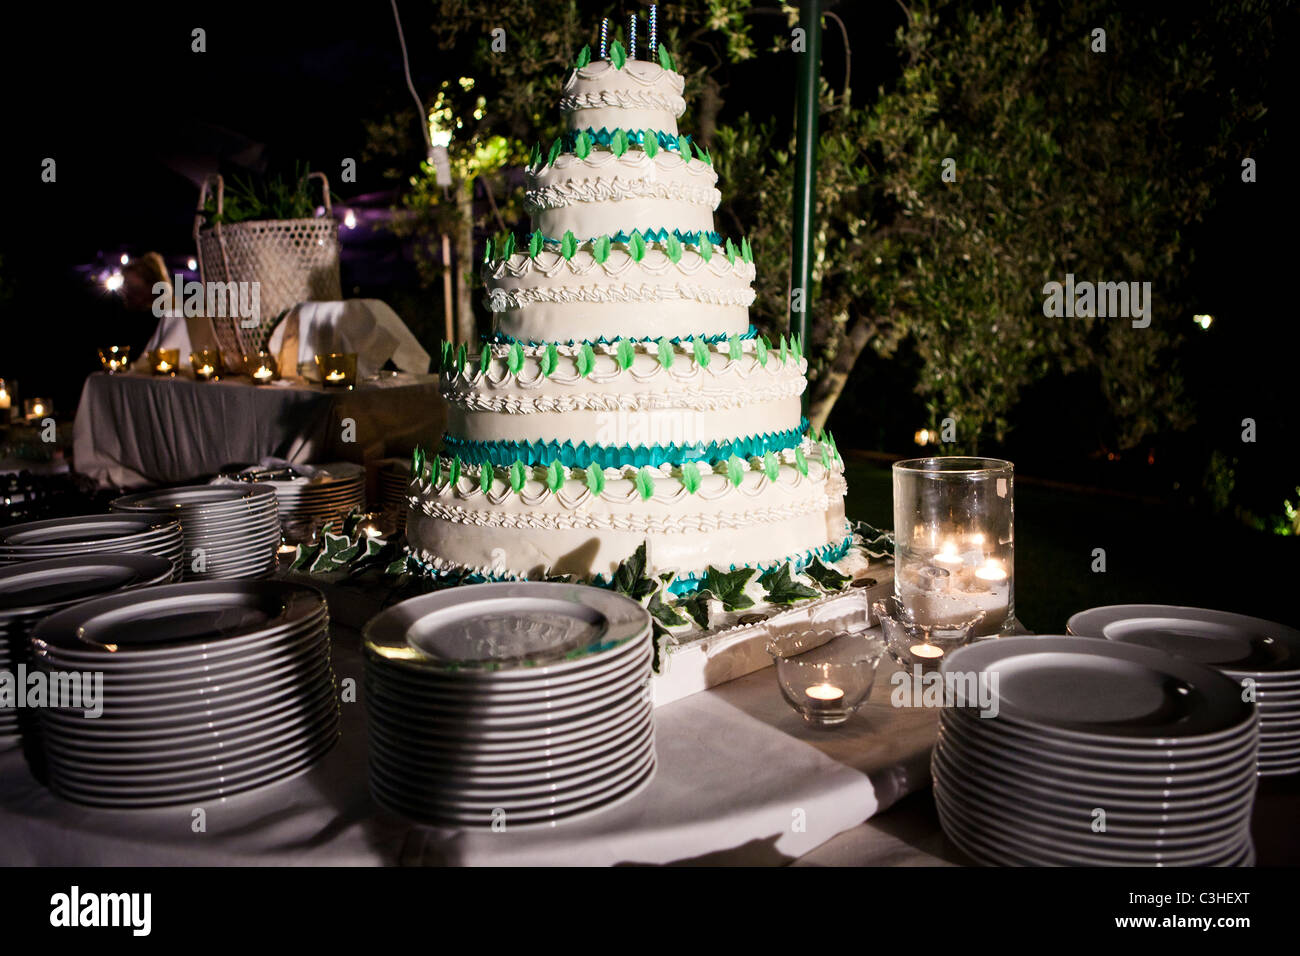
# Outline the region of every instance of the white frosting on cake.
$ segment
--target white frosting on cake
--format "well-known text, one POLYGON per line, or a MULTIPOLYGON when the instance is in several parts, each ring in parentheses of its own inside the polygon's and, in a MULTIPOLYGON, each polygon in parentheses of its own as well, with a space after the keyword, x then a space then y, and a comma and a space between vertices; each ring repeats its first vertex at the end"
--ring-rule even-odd
POLYGON ((631 478, 610 469, 604 490, 596 496, 581 478, 570 478, 555 492, 533 475, 517 493, 502 476, 495 478, 490 493, 481 491, 478 468, 466 468, 453 489, 445 476, 437 486, 414 484, 408 531, 420 559, 438 558, 455 565, 488 571, 535 575, 545 572, 607 576, 644 541, 653 567, 687 574, 703 572, 710 564, 726 570, 734 564, 770 563, 841 541, 848 535, 842 504, 844 484, 839 463, 829 468, 810 460, 806 476, 791 464, 782 464, 774 481, 761 470, 749 470, 739 486, 733 486, 725 474, 706 471, 694 495, 666 468, 654 470, 654 494, 645 500, 631 478))
POLYGON ((617 156, 607 150, 594 150, 583 160, 569 153, 557 157, 556 162, 528 171, 525 204, 531 216, 533 229, 540 229, 545 236, 560 237, 568 230, 581 239, 639 229, 675 228, 683 232, 713 231, 714 213, 722 196, 715 186, 718 176, 711 165, 697 158, 687 161, 677 152, 662 150, 652 158, 639 149, 617 156))
POLYGON ((557 252, 542 250, 535 259, 519 252, 508 260, 486 263, 484 271, 488 307, 495 313, 496 330, 524 341, 560 341, 623 337, 741 334, 748 330, 754 266, 737 258, 734 265, 717 249, 708 262, 695 250, 687 247, 676 264, 662 249, 649 248, 639 263, 622 247, 614 247, 604 263, 597 263, 593 252, 581 249, 569 261, 557 252))
MULTIPOLYGON (((713 234, 718 175, 709 161, 661 145, 654 156, 645 154, 638 132, 678 134, 683 77, 647 60, 627 60, 620 69, 601 59, 573 71, 560 102, 568 129, 605 133, 579 145, 584 157, 567 150, 526 170, 526 204, 535 233, 567 244, 545 243, 533 257, 527 237, 509 258, 490 258, 482 270, 495 331, 525 344, 492 344, 485 369, 480 350, 464 354, 461 370, 444 372, 442 387, 448 404, 448 444, 474 460, 484 448, 463 442, 568 443, 612 448, 660 446, 687 448, 789 432, 799 428, 807 364, 795 349, 734 338, 748 332, 755 270, 734 245, 730 260, 725 242, 701 243, 699 233, 713 234), (618 130, 633 134, 621 156, 599 141, 618 130), (616 242, 612 236, 672 232, 673 241, 616 242)), ((767 456, 641 469, 523 466, 479 468, 444 456, 411 483, 407 535, 417 558, 433 569, 468 569, 493 577, 537 576, 543 573, 608 576, 644 542, 650 568, 697 576, 711 566, 768 565, 842 544, 850 532, 844 517, 842 464, 829 445, 807 441, 767 456)))
POLYGON ((607 60, 597 60, 574 71, 565 84, 560 103, 569 130, 592 129, 658 130, 676 135, 678 131, 676 120, 685 110, 683 77, 675 72, 666 70, 656 63, 629 59, 620 70, 607 60))

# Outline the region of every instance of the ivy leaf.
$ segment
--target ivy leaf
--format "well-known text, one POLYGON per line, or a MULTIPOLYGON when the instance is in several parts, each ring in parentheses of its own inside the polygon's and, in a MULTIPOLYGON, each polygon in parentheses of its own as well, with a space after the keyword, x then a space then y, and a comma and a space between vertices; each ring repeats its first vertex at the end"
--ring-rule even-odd
POLYGON ((622 129, 617 129, 611 139, 610 148, 612 153, 617 157, 622 157, 627 151, 629 147, 629 140, 626 131, 622 129))
POLYGON ((789 561, 783 563, 777 568, 771 569, 759 579, 764 588, 767 599, 773 604, 790 604, 796 601, 819 597, 819 592, 813 588, 793 579, 789 561))
POLYGON ((796 446, 794 452, 795 464, 800 474, 806 477, 808 474, 808 464, 801 446, 796 446))
POLYGON ((646 252, 646 241, 638 230, 634 230, 628 242, 628 247, 630 254, 634 261, 641 262, 646 252))
POLYGON ((755 569, 744 567, 728 572, 724 572, 710 565, 707 569, 706 579, 709 590, 721 600, 726 611, 735 611, 754 606, 754 600, 744 589, 755 573, 755 569))
POLYGON ((660 65, 663 69, 671 71, 675 70, 675 64, 672 56, 666 48, 661 45, 658 48, 658 57, 660 65))
POLYGON ((760 336, 755 340, 756 346, 756 356, 761 367, 765 368, 768 360, 768 347, 764 338, 760 336))
POLYGON ((518 376, 524 367, 525 361, 525 357, 522 345, 518 342, 514 342, 510 347, 507 360, 509 371, 514 375, 518 376))
POLYGON ((575 64, 575 69, 580 69, 587 66, 590 63, 591 55, 590 45, 584 45, 577 57, 575 64))
POLYGON ((684 462, 681 467, 681 480, 682 484, 690 494, 695 494, 701 483, 701 477, 698 465, 694 462, 684 462))
POLYGON ((490 492, 493 484, 493 470, 490 465, 485 464, 480 467, 480 488, 485 495, 490 492))
POLYGON ((616 69, 621 70, 627 60, 626 53, 620 41, 614 40, 610 46, 609 53, 609 58, 616 69))
POLYGON ((512 491, 517 494, 521 491, 525 484, 528 476, 526 467, 521 460, 516 460, 511 466, 509 472, 509 480, 512 491))
POLYGON ((602 494, 605 486, 605 477, 603 469, 594 462, 587 466, 585 470, 585 478, 587 487, 593 495, 598 496, 602 494))
POLYGON ((713 596, 707 587, 701 587, 691 594, 678 600, 677 606, 686 612, 701 629, 707 630, 709 626, 709 613, 710 607, 709 603, 713 596))
POLYGON ((743 480, 747 469, 746 463, 734 455, 729 458, 726 465, 728 479, 734 486, 739 487, 743 480))
POLYGON ((850 576, 842 574, 834 569, 823 564, 819 559, 815 558, 809 566, 805 568, 803 573, 826 591, 839 591, 851 580, 850 576))
POLYGON ((529 246, 529 256, 535 259, 544 247, 544 238, 541 230, 535 230, 530 237, 529 246))
POLYGON ((728 350, 729 356, 732 361, 739 361, 743 355, 743 350, 740 338, 738 334, 733 334, 729 337, 728 344, 728 350))
POLYGON ((667 239, 665 244, 666 252, 671 261, 675 264, 680 262, 682 255, 682 246, 680 240, 674 235, 670 234, 667 239))
POLYGON ((648 130, 644 132, 643 147, 645 154, 652 159, 656 156, 659 151, 659 146, 657 132, 648 130))
POLYGON ((602 236, 594 240, 593 245, 593 256, 597 264, 603 264, 607 259, 609 255, 611 247, 611 240, 609 236, 602 236))
POLYGON ((539 361, 540 368, 544 377, 548 377, 555 371, 558 366, 558 351, 556 343, 548 343, 539 361))
POLYGON ((566 261, 571 259, 577 250, 578 244, 574 233, 570 230, 566 230, 561 241, 561 253, 566 261))
POLYGON ((290 565, 290 570, 298 570, 308 568, 311 564, 319 552, 320 548, 316 546, 309 548, 302 544, 298 544, 295 549, 295 555, 290 565))
POLYGON ((485 346, 482 352, 480 362, 480 371, 483 376, 487 376, 490 370, 493 357, 490 347, 485 346))
POLYGON ((331 572, 341 568, 359 555, 361 550, 359 545, 354 543, 345 535, 332 533, 326 530, 322 549, 316 557, 309 569, 313 573, 331 572))
POLYGON ((670 368, 673 362, 674 356, 674 350, 672 345, 666 336, 660 338, 657 344, 657 354, 658 360, 662 367, 666 369, 670 368))
POLYGON ((655 483, 653 474, 648 467, 642 466, 637 472, 634 478, 634 485, 643 500, 649 500, 655 495, 655 483))
POLYGON ((461 462, 458 455, 455 455, 450 463, 448 473, 448 488, 453 490, 457 487, 461 469, 461 462))
POLYGON ((620 563, 613 576, 613 589, 638 601, 656 592, 658 586, 655 581, 646 575, 646 546, 643 542, 630 557, 620 563))
POLYGON ((620 338, 616 353, 616 359, 620 369, 625 370, 629 369, 632 365, 635 359, 635 349, 631 342, 624 338, 620 338))
POLYGON ((406 572, 408 564, 409 555, 401 554, 385 567, 383 574, 390 577, 400 575, 406 572))
POLYGON ((650 599, 647 609, 653 618, 661 624, 667 627, 680 626, 688 624, 688 620, 674 607, 662 599, 663 591, 657 589, 650 599))
POLYGON ((696 337, 692 339, 693 351, 696 363, 702 367, 708 367, 711 360, 709 348, 703 339, 696 337))
POLYGON ((561 139, 557 137, 554 141, 549 151, 547 162, 548 165, 553 165, 560 154, 562 150, 562 143, 561 139))
POLYGON ((734 266, 737 254, 733 241, 728 237, 725 242, 725 252, 729 263, 734 266))
POLYGON ((576 367, 581 377, 587 377, 593 369, 595 364, 595 354, 590 344, 584 343, 576 357, 576 367))
POLYGON ((763 464, 763 471, 770 481, 776 481, 779 474, 779 462, 773 451, 769 450, 764 453, 763 464))
POLYGON ((713 253, 713 244, 709 238, 705 233, 701 232, 699 236, 698 245, 700 256, 707 262, 711 261, 713 253))
POLYGON ((567 477, 563 466, 555 459, 547 468, 546 482, 549 489, 553 492, 558 492, 563 486, 567 477))

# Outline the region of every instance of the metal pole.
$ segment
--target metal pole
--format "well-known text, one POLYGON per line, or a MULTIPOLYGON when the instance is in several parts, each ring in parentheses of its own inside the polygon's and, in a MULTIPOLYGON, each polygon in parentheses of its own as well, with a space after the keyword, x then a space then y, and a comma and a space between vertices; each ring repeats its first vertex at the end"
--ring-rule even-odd
MULTIPOLYGON (((797 83, 795 172, 793 206, 793 236, 790 315, 790 331, 799 335, 805 351, 809 348, 809 330, 808 315, 811 308, 811 280, 815 207, 816 153, 819 103, 818 99, 821 51, 821 0, 800 0, 800 25, 804 32, 805 51, 800 54, 797 83)), ((803 395, 804 411, 808 408, 809 395, 806 389, 803 395)))

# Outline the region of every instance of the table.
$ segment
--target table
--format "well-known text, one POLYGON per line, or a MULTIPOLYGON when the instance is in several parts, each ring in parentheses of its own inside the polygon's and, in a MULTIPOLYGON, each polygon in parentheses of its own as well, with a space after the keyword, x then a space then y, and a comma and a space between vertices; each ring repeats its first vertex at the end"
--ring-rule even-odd
MULTIPOLYGON (((928 759, 938 712, 890 707, 886 665, 882 665, 881 679, 866 707, 845 725, 827 731, 809 727, 781 699, 770 668, 656 710, 659 770, 651 786, 635 799, 604 814, 551 830, 467 834, 421 826, 381 811, 369 798, 366 781, 363 687, 357 679, 357 703, 344 703, 341 741, 311 772, 267 789, 205 804, 207 833, 197 840, 192 829, 193 807, 148 811, 106 811, 80 807, 55 797, 32 778, 20 749, 0 754, 0 865, 216 865, 569 864, 662 863, 783 864, 801 857, 928 784, 928 759)), ((360 637, 351 627, 334 627, 335 668, 342 682, 360 677, 360 637)))
POLYGON ((73 467, 105 486, 130 487, 191 481, 210 477, 224 465, 273 457, 296 463, 339 461, 368 462, 390 456, 407 456, 417 442, 428 447, 436 443, 445 423, 445 406, 438 391, 438 376, 401 374, 363 383, 351 391, 333 390, 295 380, 260 386, 236 378, 210 384, 183 377, 169 378, 132 374, 110 376, 100 371, 86 378, 74 425, 73 467), (349 419, 355 424, 349 433, 343 426, 349 419))

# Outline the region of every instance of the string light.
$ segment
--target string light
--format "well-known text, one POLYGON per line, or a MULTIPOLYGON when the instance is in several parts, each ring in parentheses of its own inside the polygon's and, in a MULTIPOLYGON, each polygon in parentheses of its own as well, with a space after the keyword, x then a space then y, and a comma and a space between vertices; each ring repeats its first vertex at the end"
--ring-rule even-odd
POLYGON ((631 59, 636 59, 637 31, 637 15, 634 13, 629 16, 629 55, 631 59))
POLYGON ((653 60, 657 53, 657 5, 652 4, 649 9, 649 43, 648 48, 649 54, 649 58, 653 60))
POLYGON ((603 18, 601 22, 600 41, 600 46, 599 55, 601 59, 607 58, 608 18, 603 18))

